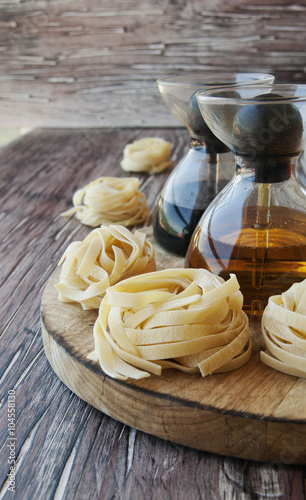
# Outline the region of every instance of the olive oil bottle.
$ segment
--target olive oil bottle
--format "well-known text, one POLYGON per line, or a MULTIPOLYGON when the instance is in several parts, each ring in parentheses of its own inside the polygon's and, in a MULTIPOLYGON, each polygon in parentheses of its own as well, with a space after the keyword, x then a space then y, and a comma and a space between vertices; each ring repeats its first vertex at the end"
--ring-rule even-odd
POLYGON ((224 88, 198 94, 199 106, 207 123, 218 137, 234 151, 236 165, 234 177, 212 202, 203 215, 193 235, 187 252, 185 264, 189 267, 202 267, 226 279, 233 273, 237 276, 244 299, 244 310, 251 315, 261 315, 270 297, 284 292, 294 283, 306 279, 306 188, 296 175, 297 163, 305 142, 306 108, 306 85, 271 85, 251 88, 239 87, 240 97, 233 99, 224 88))

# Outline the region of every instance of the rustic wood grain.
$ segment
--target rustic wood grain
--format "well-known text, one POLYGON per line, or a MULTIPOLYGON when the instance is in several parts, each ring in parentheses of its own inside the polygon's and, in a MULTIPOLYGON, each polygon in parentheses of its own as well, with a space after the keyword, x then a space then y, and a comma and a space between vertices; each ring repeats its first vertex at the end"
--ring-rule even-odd
POLYGON ((116 1, 104 0, 31 0, 24 1, 0 0, 1 15, 0 20, 0 109, 2 125, 23 126, 103 127, 112 126, 178 126, 177 122, 166 109, 158 93, 155 79, 177 73, 207 74, 217 71, 256 71, 274 73, 278 82, 305 82, 306 5, 303 0, 292 3, 287 0, 188 0, 160 0, 139 2, 135 0, 116 1))
MULTIPOLYGON (((51 368, 45 356, 41 337, 39 313, 42 291, 68 243, 74 239, 82 239, 88 232, 88 228, 79 224, 75 219, 67 220, 58 215, 71 204, 71 197, 76 187, 101 175, 124 175, 118 163, 125 143, 133 139, 149 134, 159 135, 172 141, 176 160, 184 153, 187 139, 182 130, 130 129, 113 131, 93 129, 89 130, 38 130, 0 150, 1 242, 1 260, 0 273, 1 293, 0 314, 2 318, 0 360, 0 498, 11 498, 6 479, 9 470, 7 440, 7 416, 8 390, 14 389, 16 401, 16 499, 115 499, 206 499, 243 498, 247 500, 289 498, 293 500, 305 498, 305 467, 292 465, 294 446, 285 441, 281 459, 278 463, 270 464, 231 458, 198 451, 168 442, 130 428, 112 419, 81 400, 62 384, 51 368)), ((153 178, 146 175, 140 175, 142 185, 151 207, 151 214, 159 191, 169 173, 165 172, 153 178)))

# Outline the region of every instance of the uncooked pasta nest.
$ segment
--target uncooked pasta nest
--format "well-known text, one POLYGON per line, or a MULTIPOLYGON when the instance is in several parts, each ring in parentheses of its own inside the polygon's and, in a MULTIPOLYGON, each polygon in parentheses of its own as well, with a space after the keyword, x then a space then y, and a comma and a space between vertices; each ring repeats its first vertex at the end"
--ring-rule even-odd
POLYGON ((61 215, 68 216, 74 215, 84 224, 93 227, 97 227, 101 225, 118 224, 125 226, 130 226, 142 223, 148 220, 149 211, 145 196, 139 189, 139 179, 134 177, 125 178, 107 177, 100 177, 75 192, 72 200, 74 207, 61 215))
POLYGON ((99 362, 104 373, 116 379, 139 379, 150 376, 150 373, 161 375, 162 369, 173 368, 189 373, 200 372, 203 377, 214 372, 226 372, 242 366, 248 361, 251 355, 251 341, 248 319, 242 308, 243 298, 235 275, 231 275, 227 282, 203 269, 179 269, 157 271, 124 280, 108 289, 101 303, 93 331, 95 348, 88 358, 99 362))
POLYGON ((121 280, 141 273, 154 271, 156 267, 154 249, 144 233, 137 231, 133 234, 125 227, 118 225, 96 228, 82 241, 71 242, 58 264, 62 266, 59 283, 55 285, 59 293, 58 298, 64 302, 75 302, 80 303, 83 309, 98 309, 107 288, 121 280))
POLYGON ((121 164, 122 169, 126 171, 139 172, 146 172, 150 174, 154 174, 159 173, 173 164, 171 157, 171 143, 162 138, 152 137, 145 137, 126 145, 123 151, 123 157, 121 164))
POLYGON ((300 377, 306 377, 306 280, 293 284, 288 290, 280 295, 271 296, 265 309, 262 319, 262 335, 267 350, 260 352, 261 360, 271 367, 284 373, 300 377))

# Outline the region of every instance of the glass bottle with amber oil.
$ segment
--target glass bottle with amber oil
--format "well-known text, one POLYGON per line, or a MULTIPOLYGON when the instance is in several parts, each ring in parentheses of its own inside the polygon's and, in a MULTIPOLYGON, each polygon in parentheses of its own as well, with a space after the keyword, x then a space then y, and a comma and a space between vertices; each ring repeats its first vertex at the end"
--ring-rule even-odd
POLYGON ((295 282, 306 278, 306 190, 295 174, 298 158, 302 149, 304 134, 304 107, 306 103, 306 86, 274 86, 267 87, 264 95, 259 88, 250 92, 242 87, 238 90, 242 96, 238 99, 226 100, 226 92, 218 96, 218 92, 198 95, 199 106, 207 121, 233 150, 236 158, 236 171, 234 177, 209 206, 199 223, 191 240, 186 257, 186 265, 190 267, 203 267, 227 279, 231 273, 236 274, 244 297, 244 309, 250 315, 261 315, 271 295, 279 294, 286 290, 295 282), (220 132, 221 122, 224 132, 220 132))

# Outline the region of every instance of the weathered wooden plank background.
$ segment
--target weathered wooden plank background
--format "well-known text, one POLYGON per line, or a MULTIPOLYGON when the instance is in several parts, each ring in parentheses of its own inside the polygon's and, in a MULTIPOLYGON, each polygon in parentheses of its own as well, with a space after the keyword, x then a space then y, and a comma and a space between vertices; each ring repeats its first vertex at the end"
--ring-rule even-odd
POLYGON ((226 71, 259 71, 272 72, 279 81, 306 82, 306 61, 305 54, 306 32, 306 1, 300 0, 294 3, 286 0, 154 0, 148 1, 124 0, 0 0, 0 106, 1 126, 62 126, 66 127, 149 126, 173 126, 178 124, 162 103, 155 82, 156 78, 175 73, 226 71))

